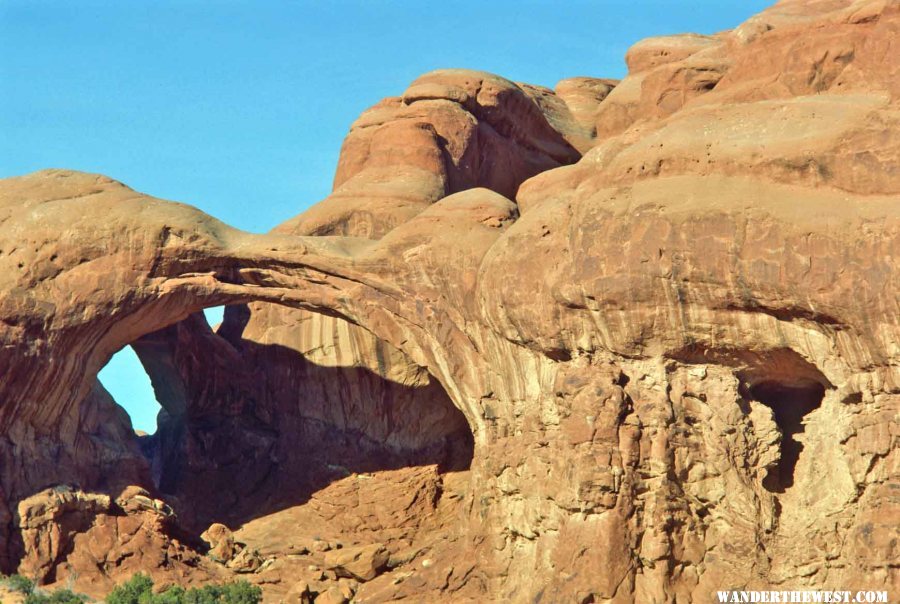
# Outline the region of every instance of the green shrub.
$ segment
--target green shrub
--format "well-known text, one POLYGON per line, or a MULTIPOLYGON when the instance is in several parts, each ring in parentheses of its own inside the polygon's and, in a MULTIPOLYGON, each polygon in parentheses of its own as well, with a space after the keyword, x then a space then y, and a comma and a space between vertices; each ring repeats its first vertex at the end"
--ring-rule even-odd
POLYGON ((62 589, 46 594, 45 593, 33 592, 28 595, 25 600, 25 604, 83 604, 87 600, 86 596, 75 593, 68 589, 62 589))
POLYGON ((5 580, 9 589, 28 595, 34 591, 35 585, 33 581, 19 574, 13 574, 5 580))
POLYGON ((34 582, 26 577, 18 574, 15 574, 3 579, 9 589, 24 594, 26 597, 24 601, 25 604, 81 604, 88 600, 86 596, 75 593, 68 589, 57 590, 49 593, 37 590, 34 582))
MULTIPOLYGON (((152 595, 151 598, 146 601, 150 604, 183 604, 184 602, 185 590, 179 586, 172 586, 160 594, 152 595)), ((141 604, 144 604, 143 600, 141 604)))
POLYGON ((245 581, 240 581, 223 585, 209 585, 199 588, 192 588, 188 590, 178 586, 171 587, 159 594, 153 594, 153 582, 148 576, 141 574, 133 575, 131 580, 115 588, 106 600, 107 604, 259 604, 262 598, 261 588, 254 586, 245 581))
POLYGON ((201 588, 193 588, 184 593, 183 604, 258 604, 261 600, 262 595, 261 590, 258 586, 253 586, 244 580, 223 585, 208 585, 201 588))
POLYGON ((118 586, 107 596, 106 600, 107 604, 149 604, 153 596, 152 592, 153 582, 148 575, 137 573, 127 582, 118 586))

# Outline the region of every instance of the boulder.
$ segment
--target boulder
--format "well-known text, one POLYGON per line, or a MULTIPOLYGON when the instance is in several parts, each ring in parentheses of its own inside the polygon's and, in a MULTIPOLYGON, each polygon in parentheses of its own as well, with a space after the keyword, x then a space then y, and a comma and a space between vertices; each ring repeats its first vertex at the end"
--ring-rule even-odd
POLYGON ((339 586, 333 586, 316 596, 315 601, 314 599, 315 604, 347 604, 350 600, 343 592, 339 586))
POLYGON ((301 580, 294 584, 287 593, 284 599, 286 604, 313 604, 314 596, 307 581, 301 580))
POLYGON ((201 534, 201 538, 209 545, 208 555, 219 562, 226 563, 230 562, 234 557, 237 552, 237 548, 233 534, 229 528, 220 523, 214 523, 205 531, 201 534))
POLYGON ((324 559, 326 569, 333 570, 338 576, 356 579, 360 581, 368 581, 374 578, 386 568, 389 557, 389 553, 382 544, 372 544, 346 547, 338 550, 333 550, 326 553, 324 559))

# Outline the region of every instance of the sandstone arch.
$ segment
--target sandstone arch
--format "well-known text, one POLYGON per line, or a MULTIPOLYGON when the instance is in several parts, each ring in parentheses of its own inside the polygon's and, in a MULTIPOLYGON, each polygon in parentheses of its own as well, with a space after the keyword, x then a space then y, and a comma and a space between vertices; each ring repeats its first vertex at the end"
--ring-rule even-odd
MULTIPOLYGON (((367 260, 361 252, 371 249, 374 242, 349 238, 306 238, 252 235, 236 231, 188 207, 142 196, 104 177, 66 172, 51 172, 7 181, 3 199, 9 213, 3 226, 9 231, 28 232, 28 240, 17 243, 3 256, 6 296, 2 299, 8 343, 2 357, 5 379, 0 389, 4 402, 2 419, 10 424, 29 408, 29 422, 38 430, 52 425, 73 401, 81 400, 90 389, 97 372, 114 351, 150 333, 171 325, 209 306, 265 301, 340 317, 392 341, 398 332, 409 331, 410 320, 393 311, 405 290, 385 281, 386 269, 374 270, 376 260, 367 260), (375 315, 367 313, 369 308, 394 299, 375 315), (102 215, 107 222, 104 232, 95 231, 102 215), (55 237, 65 239, 66 249, 58 249, 55 237), (53 211, 55 224, 49 224, 45 214, 53 211), (21 362, 24 357, 40 361, 32 365, 21 362)), ((427 351, 409 344, 409 353, 421 360, 427 351)))
MULTIPOLYGON (((12 295, 5 298, 3 367, 3 489, 10 502, 20 502, 19 519, 33 494, 53 485, 110 492, 114 498, 128 484, 151 486, 151 480, 112 400, 96 382, 96 373, 117 349, 133 343, 155 375, 154 361, 167 363, 153 347, 168 330, 194 328, 202 322, 196 313, 208 306, 262 301, 341 318, 342 323, 364 326, 394 338, 406 334, 400 344, 427 363, 433 360, 433 340, 404 315, 405 296, 399 287, 386 285, 373 266, 387 272, 382 260, 389 248, 368 261, 361 252, 371 252, 372 242, 340 238, 325 240, 277 236, 253 236, 237 232, 188 207, 144 197, 115 182, 98 176, 56 171, 6 181, 2 197, 8 212, 3 227, 11 232, 29 232, 28 248, 14 247, 4 254, 12 295), (34 216, 42 228, 59 228, 55 236, 67 243, 58 253, 49 237, 42 239, 34 216), (61 220, 51 226, 41 215, 50 206, 61 220), (106 230, 100 235, 92 229, 102 215, 106 230), (68 289, 74 282, 85 289, 68 289)), ((467 468, 471 458, 471 428, 445 392, 424 369, 417 367, 407 354, 397 349, 388 358, 378 357, 379 372, 399 374, 397 387, 388 385, 389 406, 404 398, 404 381, 423 387, 437 406, 437 421, 446 420, 447 438, 461 439, 462 452, 451 452, 452 459, 434 458, 434 463, 467 468)), ((409 411, 420 433, 414 445, 425 451, 430 437, 441 438, 441 432, 426 431, 427 408, 409 411)), ((23 544, 3 531, 5 568, 13 570, 23 544)), ((55 580, 54 567, 25 558, 20 564, 44 580, 55 580)), ((355 467, 348 459, 342 462, 356 471, 404 463, 402 453, 395 460, 355 467)), ((209 520, 209 509, 187 513, 183 521, 209 520)), ((73 530, 90 533, 90 514, 73 530)), ((184 402, 166 401, 173 416, 184 402)), ((174 377, 156 363, 162 380, 174 377)), ((181 438, 177 430, 169 430, 161 437, 181 438)), ((248 459, 245 470, 258 471, 248 459)))

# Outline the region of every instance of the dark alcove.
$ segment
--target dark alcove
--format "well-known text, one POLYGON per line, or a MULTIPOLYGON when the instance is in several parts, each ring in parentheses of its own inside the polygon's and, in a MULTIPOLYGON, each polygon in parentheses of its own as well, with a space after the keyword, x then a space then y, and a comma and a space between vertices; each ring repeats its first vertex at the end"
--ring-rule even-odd
POLYGON ((780 451, 780 460, 777 465, 771 468, 763 482, 763 486, 768 490, 775 493, 782 493, 793 485, 796 466, 804 445, 795 437, 805 431, 803 421, 806 415, 820 407, 825 391, 824 385, 814 381, 791 383, 785 383, 777 381, 761 381, 750 387, 750 398, 764 404, 773 410, 774 419, 781 432, 780 451))

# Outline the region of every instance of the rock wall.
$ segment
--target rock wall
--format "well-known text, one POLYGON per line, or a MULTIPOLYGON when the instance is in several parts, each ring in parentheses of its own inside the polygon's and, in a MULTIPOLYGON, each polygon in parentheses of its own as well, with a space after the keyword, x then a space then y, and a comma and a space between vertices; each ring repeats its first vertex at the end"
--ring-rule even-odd
MULTIPOLYGON (((630 74, 620 82, 587 78, 564 80, 553 91, 463 69, 434 72, 364 113, 345 140, 332 196, 267 235, 242 234, 189 207, 146 197, 104 177, 52 170, 0 182, 0 489, 0 547, 4 568, 40 569, 45 582, 59 580, 78 565, 86 535, 110 516, 148 513, 120 495, 144 487, 149 502, 159 493, 180 515, 153 528, 147 551, 185 551, 148 565, 169 579, 226 577, 235 564, 191 571, 190 552, 205 549, 195 536, 212 521, 224 521, 271 559, 243 565, 273 600, 347 590, 363 601, 706 602, 720 589, 898 589, 900 353, 900 193, 897 61, 900 8, 878 0, 785 1, 726 33, 655 38, 634 45, 626 57, 630 74), (129 343, 138 351, 166 411, 146 459, 128 433, 127 420, 95 381, 112 352, 129 343), (326 519, 341 529, 331 536, 379 559, 364 581, 319 575, 292 587, 296 545, 326 519), (88 519, 75 526, 33 512, 33 496, 88 519), (212 331, 197 311, 228 303, 224 324, 212 331), (59 533, 75 545, 61 555, 34 535, 59 533), (45 489, 72 483, 76 494, 54 499, 45 489), (401 511, 386 492, 412 494, 401 511)), ((122 575, 104 562, 77 580, 103 587, 122 575)), ((304 556, 338 547, 320 539, 304 556)))

